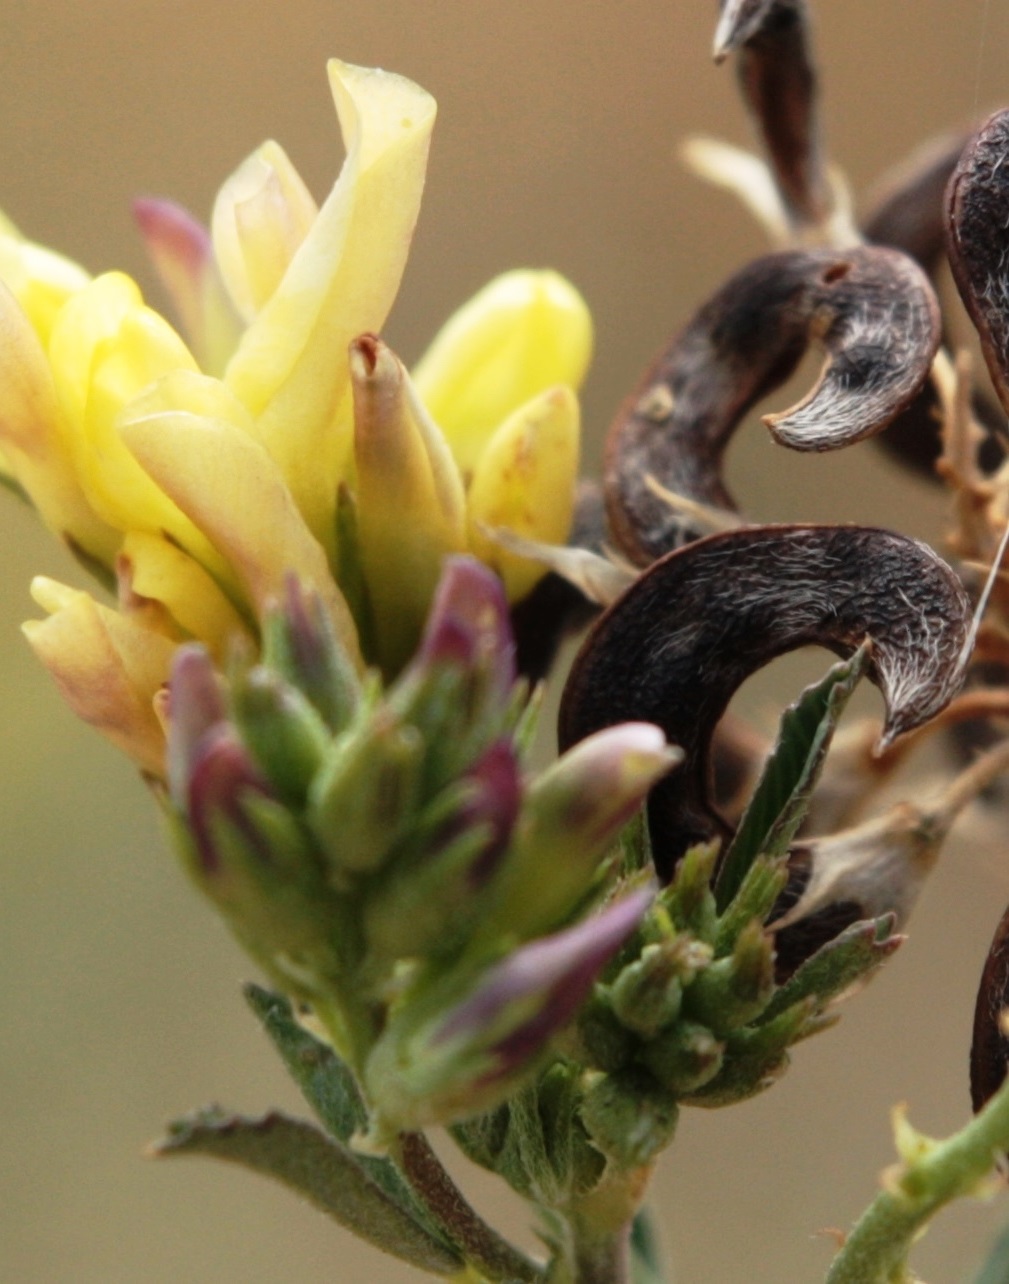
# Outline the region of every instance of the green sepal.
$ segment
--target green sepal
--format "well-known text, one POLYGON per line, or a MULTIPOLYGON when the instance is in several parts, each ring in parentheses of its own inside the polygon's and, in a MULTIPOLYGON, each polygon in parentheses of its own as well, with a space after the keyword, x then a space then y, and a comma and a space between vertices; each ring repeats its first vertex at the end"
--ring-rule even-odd
POLYGON ((245 746, 282 801, 299 809, 304 804, 312 781, 325 757, 331 739, 322 717, 307 697, 276 673, 260 664, 245 671, 233 674, 230 690, 231 713, 245 746))
POLYGON ((697 844, 688 850, 677 866, 673 880, 660 894, 656 906, 665 909, 677 930, 688 931, 705 944, 713 944, 718 926, 715 900, 711 890, 711 881, 718 858, 718 843, 697 844))
POLYGON ((709 1029, 693 1022, 680 1020, 672 1028, 644 1046, 639 1059, 662 1085, 678 1097, 684 1097, 699 1090, 718 1075, 722 1067, 725 1045, 715 1037, 709 1029))
POLYGON ((214 1107, 170 1124, 168 1134, 150 1149, 158 1157, 199 1154, 219 1158, 271 1177, 295 1191, 360 1238, 419 1269, 438 1275, 455 1275, 463 1269, 463 1260, 416 1222, 372 1180, 354 1154, 310 1124, 275 1112, 253 1119, 224 1113, 214 1107))
POLYGON ((822 680, 806 689, 781 719, 777 740, 720 867, 715 887, 718 909, 723 912, 739 891, 748 870, 758 855, 783 856, 803 819, 840 716, 867 665, 871 649, 867 641, 847 661, 834 665, 822 680))
POLYGON ((577 1047, 579 1059, 590 1066, 604 1071, 614 1071, 628 1064, 633 1056, 636 1044, 633 1036, 614 1013, 608 991, 604 987, 597 985, 592 996, 578 1014, 576 1029, 577 1047))
POLYGON ((874 920, 863 921, 851 925, 805 961, 777 991, 759 1021, 766 1022, 802 999, 813 997, 821 1009, 860 980, 864 980, 900 946, 905 938, 892 932, 896 916, 891 913, 874 920))
POLYGON ((718 1073, 697 1090, 683 1094, 683 1100, 689 1104, 708 1107, 719 1107, 745 1100, 768 1088, 787 1069, 788 1059, 787 1048, 801 1036, 816 1007, 814 1001, 807 999, 795 1004, 764 1025, 736 1031, 726 1037, 723 1063, 718 1073))
POLYGON ((679 963, 679 937, 668 941, 646 945, 638 958, 623 968, 610 987, 610 995, 613 1011, 623 1026, 643 1038, 652 1038, 678 1017, 682 1003, 683 991, 679 963))
POLYGON ((581 1107, 581 1117, 594 1144, 609 1160, 625 1171, 650 1163, 672 1140, 678 1120, 678 1108, 674 1094, 662 1087, 652 1075, 640 1069, 632 1069, 598 1077, 586 1090, 581 1107))
POLYGON ((373 612, 361 558, 356 496, 350 486, 342 482, 338 488, 335 516, 336 540, 335 577, 357 627, 362 654, 372 663, 377 663, 377 650, 373 612))
POLYGON ((748 870, 736 895, 718 920, 717 932, 714 944, 716 958, 732 953, 741 933, 753 921, 765 922, 788 881, 788 870, 784 859, 758 856, 748 870))
POLYGON ((751 1022, 764 1011, 774 991, 774 955, 771 937, 755 919, 739 936, 733 954, 717 960, 700 972, 684 994, 684 1009, 692 1019, 704 1025, 719 1038, 751 1022))

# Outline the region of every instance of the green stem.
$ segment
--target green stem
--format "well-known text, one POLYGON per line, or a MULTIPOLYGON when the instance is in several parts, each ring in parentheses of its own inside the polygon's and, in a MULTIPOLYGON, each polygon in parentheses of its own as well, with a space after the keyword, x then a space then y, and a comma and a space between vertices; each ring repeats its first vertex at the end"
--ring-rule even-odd
POLYGON ((853 1229, 826 1276, 826 1284, 886 1284, 900 1278, 911 1244, 936 1211, 954 1199, 974 1193, 980 1182, 991 1173, 999 1155, 1009 1149, 1009 1079, 973 1120, 947 1140, 924 1144, 920 1153, 906 1160, 896 1178, 871 1203, 853 1229))
POLYGON ((543 1284, 545 1276, 540 1266, 508 1242, 478 1216, 458 1189, 423 1135, 414 1131, 400 1133, 391 1153, 421 1203, 455 1246, 486 1280, 501 1284, 543 1284))
POLYGON ((562 1211, 570 1231, 569 1257, 572 1284, 631 1284, 631 1232, 634 1220, 643 1200, 651 1173, 651 1165, 608 1175, 596 1189, 562 1211))

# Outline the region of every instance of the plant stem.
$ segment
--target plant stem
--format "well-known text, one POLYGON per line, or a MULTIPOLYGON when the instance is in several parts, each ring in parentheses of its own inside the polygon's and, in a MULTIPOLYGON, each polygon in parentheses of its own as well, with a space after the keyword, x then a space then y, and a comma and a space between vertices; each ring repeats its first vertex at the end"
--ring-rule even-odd
POLYGON ((508 1242, 476 1214, 444 1168, 423 1134, 414 1132, 400 1133, 392 1153, 408 1182, 425 1208, 471 1265, 485 1278, 498 1284, 543 1284, 546 1275, 538 1264, 508 1242))
POLYGON ((977 1192, 979 1184, 990 1174, 1000 1153, 1009 1149, 1009 1079, 973 1120, 946 1140, 933 1142, 922 1139, 916 1152, 908 1157, 861 1216, 829 1270, 825 1284, 888 1284, 904 1264, 910 1247, 922 1228, 940 1208, 953 1199, 977 1192))
POLYGON ((650 1164, 628 1171, 620 1171, 608 1175, 598 1187, 563 1211, 571 1236, 569 1248, 572 1284, 631 1284, 631 1232, 634 1220, 643 1200, 652 1169, 650 1164))

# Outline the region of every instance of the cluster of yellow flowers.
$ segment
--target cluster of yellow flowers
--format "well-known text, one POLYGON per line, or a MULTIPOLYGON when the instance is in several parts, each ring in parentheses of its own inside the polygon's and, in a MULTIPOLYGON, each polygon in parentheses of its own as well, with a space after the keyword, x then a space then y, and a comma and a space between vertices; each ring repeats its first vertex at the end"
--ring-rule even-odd
POLYGON ((221 663, 236 644, 256 649, 260 623, 292 572, 319 594, 349 655, 392 675, 415 647, 446 554, 470 550, 500 572, 512 602, 528 593, 543 569, 502 550, 487 532, 502 526, 539 541, 563 542, 571 520, 580 431, 576 396, 591 353, 591 318, 577 291, 553 272, 515 271, 493 281, 448 321, 412 374, 377 337, 395 298, 420 205, 436 103, 424 90, 400 76, 332 61, 328 73, 347 153, 338 179, 320 208, 277 143, 264 144, 222 185, 208 233, 168 202, 144 202, 139 222, 189 341, 146 304, 135 281, 117 271, 94 277, 0 222, 0 468, 83 563, 117 592, 115 607, 50 579, 36 579, 32 593, 49 618, 26 625, 28 639, 72 706, 155 777, 164 776, 164 688, 174 651, 184 640, 199 639, 221 663))

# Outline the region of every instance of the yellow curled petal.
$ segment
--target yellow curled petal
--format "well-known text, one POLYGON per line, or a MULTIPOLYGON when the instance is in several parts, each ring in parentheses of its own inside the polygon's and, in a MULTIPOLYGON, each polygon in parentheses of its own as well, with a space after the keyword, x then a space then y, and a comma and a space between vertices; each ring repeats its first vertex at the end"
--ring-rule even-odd
POLYGON ((164 772, 164 736, 153 706, 156 693, 168 679, 174 643, 167 638, 98 604, 87 594, 41 579, 33 582, 32 593, 44 608, 53 612, 47 620, 27 622, 23 627, 31 646, 50 673, 68 704, 81 719, 93 726, 136 761, 142 769, 160 777, 164 772))
POLYGON ((126 535, 116 564, 121 586, 127 584, 130 595, 142 602, 155 602, 161 605, 186 636, 205 642, 218 664, 226 661, 236 640, 242 639, 251 649, 254 645, 254 637, 247 623, 219 586, 193 558, 163 537, 134 532, 126 535))
POLYGON ((380 662, 389 674, 398 670, 416 646, 439 579, 444 557, 465 547, 465 512, 462 480, 437 429, 410 394, 407 372, 391 350, 374 336, 362 336, 350 348, 350 365, 354 393, 357 529, 360 555, 375 627, 380 662))
POLYGON ((340 590, 333 580, 323 548, 307 529, 279 470, 262 446, 235 424, 186 412, 170 410, 123 422, 121 432, 144 469, 229 562, 259 619, 283 594, 285 576, 291 571, 318 593, 329 611, 336 633, 354 663, 360 662, 356 629, 340 590))
POLYGON ((592 323, 588 307, 574 286, 554 271, 515 270, 493 280, 464 305, 445 324, 412 374, 419 394, 444 433, 462 470, 469 475, 489 438, 503 419, 537 394, 556 384, 580 388, 592 355, 592 323))
POLYGON ((110 567, 119 541, 118 533, 100 519, 86 498, 76 476, 49 363, 33 326, 10 292, 0 284, 0 445, 11 474, 31 499, 46 525, 63 539, 90 557, 110 567))
POLYGON ((357 334, 381 329, 398 288, 420 204, 435 108, 434 100, 414 83, 393 74, 334 62, 329 63, 330 81, 347 150, 343 171, 275 292, 246 331, 226 374, 227 382, 256 418, 258 436, 278 463, 311 530, 326 547, 332 549, 337 481, 350 447, 349 374, 345 353, 357 334))
POLYGON ((42 343, 46 345, 55 318, 67 300, 89 283, 90 277, 86 271, 71 260, 41 245, 28 241, 12 230, 6 232, 0 222, 0 279, 11 291, 26 314, 42 343))
POLYGON ((276 142, 268 141, 242 163, 220 189, 213 210, 211 226, 215 259, 235 307, 246 322, 250 322, 277 289, 295 253, 309 231, 318 213, 316 203, 283 149, 276 142))
POLYGON ((540 394, 508 418, 494 434, 478 462, 468 494, 471 546, 475 554, 501 574, 510 602, 524 598, 546 571, 542 563, 518 556, 496 544, 483 533, 485 529, 504 528, 524 538, 550 544, 563 544, 568 535, 573 515, 579 458, 579 406, 574 394, 568 387, 557 387, 540 394))

